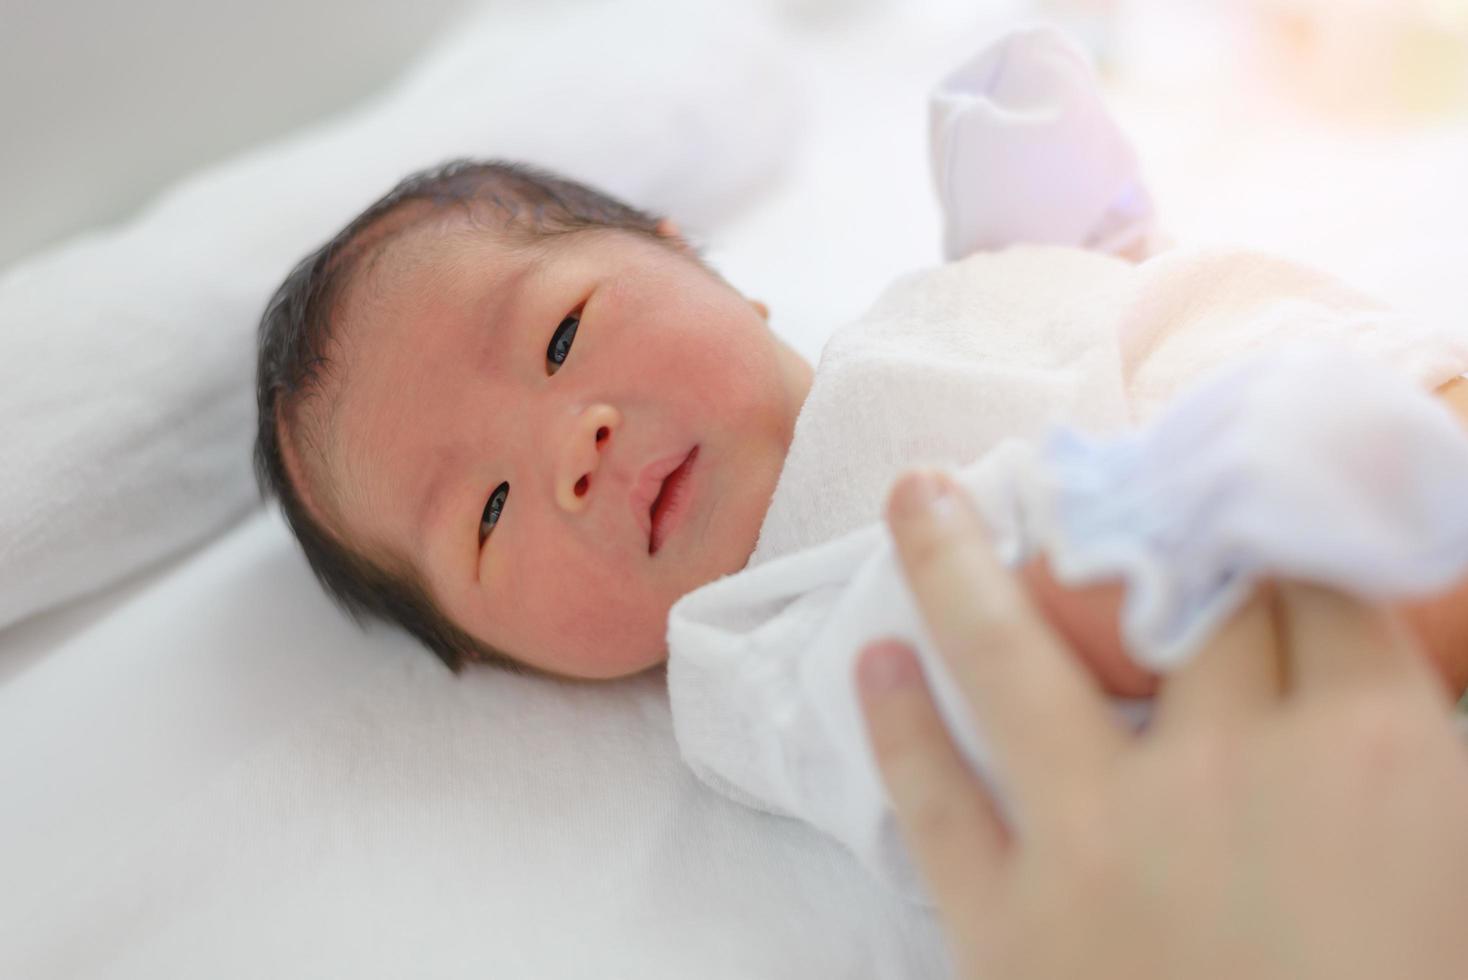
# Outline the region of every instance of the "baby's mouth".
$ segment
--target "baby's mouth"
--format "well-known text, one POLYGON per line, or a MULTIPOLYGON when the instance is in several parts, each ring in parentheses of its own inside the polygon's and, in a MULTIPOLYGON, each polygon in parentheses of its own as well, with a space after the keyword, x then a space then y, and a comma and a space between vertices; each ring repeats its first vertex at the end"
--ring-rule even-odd
POLYGON ((672 494, 667 494, 669 478, 689 461, 692 451, 680 450, 653 459, 644 466, 630 488, 629 501, 635 523, 639 526, 651 554, 652 547, 654 515, 671 503, 672 494))
POLYGON ((650 507, 649 556, 657 553, 679 517, 688 510, 689 476, 700 448, 696 445, 678 466, 664 480, 657 496, 650 507))
POLYGON ((688 479, 694 460, 699 453, 699 446, 689 450, 662 457, 646 465, 631 489, 631 503, 633 514, 647 539, 647 555, 656 555, 669 532, 674 529, 687 509, 690 486, 688 479))

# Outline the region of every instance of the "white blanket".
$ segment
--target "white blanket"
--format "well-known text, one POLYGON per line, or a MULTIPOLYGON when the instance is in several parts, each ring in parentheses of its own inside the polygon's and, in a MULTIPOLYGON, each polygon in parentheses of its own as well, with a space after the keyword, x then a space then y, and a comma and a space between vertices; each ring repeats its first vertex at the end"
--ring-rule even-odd
POLYGON ((1321 273, 1264 255, 1216 250, 1171 253, 1134 267, 1116 258, 1068 249, 1030 246, 984 255, 906 277, 888 290, 864 319, 837 332, 825 349, 749 567, 685 596, 671 611, 669 677, 676 736, 685 759, 708 784, 748 804, 810 821, 851 848, 867 867, 914 898, 921 892, 895 835, 861 722, 850 668, 862 644, 882 636, 901 636, 918 648, 948 720, 972 761, 982 763, 982 751, 948 682, 898 574, 879 515, 896 473, 917 463, 956 468, 977 460, 1006 436, 1035 440, 1056 422, 1096 434, 1145 421, 1193 379, 1217 364, 1292 341, 1347 345, 1422 387, 1436 386, 1468 366, 1468 346, 1450 332, 1420 327, 1321 273))

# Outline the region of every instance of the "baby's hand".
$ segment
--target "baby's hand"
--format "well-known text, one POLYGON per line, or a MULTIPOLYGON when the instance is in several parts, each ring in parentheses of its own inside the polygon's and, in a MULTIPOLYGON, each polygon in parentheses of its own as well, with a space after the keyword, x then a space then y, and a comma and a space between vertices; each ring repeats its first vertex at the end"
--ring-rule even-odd
POLYGON ((1151 697, 1157 690, 1157 676, 1145 670, 1128 657, 1121 639, 1119 619, 1124 587, 1116 581, 1073 588, 1062 585, 1054 578, 1046 561, 1042 556, 1020 567, 1018 576, 1028 590, 1031 598, 1050 625, 1095 676, 1109 695, 1132 698, 1151 697))
MULTIPOLYGON (((1159 678, 1135 663, 1126 653, 1120 630, 1120 614, 1124 587, 1117 581, 1068 588, 1056 580, 1043 556, 1022 566, 1017 574, 1046 620, 1111 695, 1132 698, 1154 696, 1159 678)), ((1402 621, 1433 665, 1448 694, 1456 700, 1468 689, 1468 653, 1458 639, 1463 608, 1468 607, 1468 578, 1437 595, 1388 606, 1402 621)))

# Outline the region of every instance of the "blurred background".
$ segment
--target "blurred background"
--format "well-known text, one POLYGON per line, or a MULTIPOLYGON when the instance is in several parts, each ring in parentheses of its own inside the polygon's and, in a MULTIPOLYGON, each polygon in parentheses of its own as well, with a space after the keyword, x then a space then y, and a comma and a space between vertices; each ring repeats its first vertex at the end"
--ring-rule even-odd
MULTIPOLYGON (((1137 140, 1168 233, 1178 240, 1218 240, 1252 244, 1306 258, 1401 301, 1435 289, 1465 258, 1458 230, 1468 219, 1468 0, 745 0, 687 0, 718 12, 758 7, 797 47, 804 72, 793 77, 792 102, 805 100, 821 117, 797 128, 785 190, 811 198, 809 217, 834 234, 861 233, 851 217, 857 202, 911 226, 912 240, 871 241, 872 261, 860 271, 884 278, 904 265, 937 259, 925 158, 923 94, 936 77, 992 29, 1038 17, 1067 24, 1093 53, 1115 108, 1137 140), (840 180, 861 165, 818 132, 842 106, 842 85, 856 98, 908 102, 913 128, 880 171, 840 180), (865 68, 880 68, 883 90, 862 89, 865 68), (1409 237, 1411 259, 1398 254, 1409 237)), ((572 18, 598 0, 418 0, 412 4, 346 0, 260 0, 247 4, 177 0, 137 0, 128 4, 0 0, 0 269, 84 230, 125 221, 180 178, 369 102, 461 20, 487 7, 572 18)), ((554 33, 547 36, 545 72, 555 72, 554 33)))

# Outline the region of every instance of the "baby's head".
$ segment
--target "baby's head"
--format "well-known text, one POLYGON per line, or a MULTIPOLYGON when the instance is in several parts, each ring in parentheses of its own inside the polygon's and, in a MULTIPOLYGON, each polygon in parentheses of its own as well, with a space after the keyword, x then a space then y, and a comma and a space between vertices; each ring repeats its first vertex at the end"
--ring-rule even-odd
POLYGON ((455 669, 470 660, 573 678, 605 679, 634 673, 664 660, 666 615, 678 596, 746 565, 773 493, 811 377, 810 365, 769 331, 763 306, 743 297, 703 262, 671 225, 577 183, 517 164, 460 162, 410 176, 296 266, 272 298, 260 323, 255 467, 264 495, 275 495, 318 580, 348 614, 396 621, 455 669), (649 512, 658 495, 657 534, 649 512))

